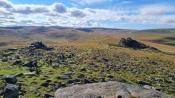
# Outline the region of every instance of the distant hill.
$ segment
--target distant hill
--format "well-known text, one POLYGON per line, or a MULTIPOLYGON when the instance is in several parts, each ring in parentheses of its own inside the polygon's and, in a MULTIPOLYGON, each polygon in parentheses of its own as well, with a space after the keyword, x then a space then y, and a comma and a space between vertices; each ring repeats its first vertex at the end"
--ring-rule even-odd
POLYGON ((66 27, 52 26, 48 27, 38 26, 20 26, 18 27, 0 27, 0 35, 14 35, 19 36, 17 35, 21 36, 35 34, 42 34, 57 33, 79 33, 77 32, 85 33, 89 32, 90 33, 94 32, 95 33, 112 33, 125 32, 129 32, 130 30, 121 29, 117 29, 103 28, 76 28, 66 27))
MULTIPOLYGON (((84 47, 101 47, 107 47, 105 46, 111 43, 115 43, 121 38, 131 37, 135 39, 143 41, 149 44, 152 44, 158 46, 157 48, 167 47, 168 46, 163 46, 161 45, 175 46, 175 42, 174 38, 175 34, 175 29, 159 29, 139 30, 120 29, 108 28, 73 28, 69 27, 51 26, 47 27, 43 26, 18 26, 14 27, 0 27, 0 39, 1 47, 5 47, 9 45, 16 45, 13 47, 24 45, 25 42, 41 41, 45 41, 46 43, 50 43, 56 45, 54 46, 61 45, 66 45, 64 44, 70 45, 74 45, 84 47)), ((172 48, 171 50, 175 50, 171 47, 168 49, 172 48)))
POLYGON ((149 33, 160 34, 165 34, 163 35, 171 34, 175 34, 175 29, 149 29, 147 30, 141 30, 134 32, 137 33, 148 33, 151 34, 149 33))

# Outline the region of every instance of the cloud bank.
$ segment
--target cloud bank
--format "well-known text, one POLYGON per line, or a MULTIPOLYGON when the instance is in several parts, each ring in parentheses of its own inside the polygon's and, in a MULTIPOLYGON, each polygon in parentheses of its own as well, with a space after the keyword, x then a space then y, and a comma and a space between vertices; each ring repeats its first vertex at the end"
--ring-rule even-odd
MULTIPOLYGON (((68 7, 61 3, 54 3, 50 5, 29 4, 13 4, 11 1, 7 0, 0 0, 0 26, 11 26, 16 25, 14 26, 23 25, 27 25, 48 26, 53 26, 57 25, 61 26, 86 27, 103 26, 103 23, 107 21, 118 22, 137 23, 164 24, 175 24, 175 8, 174 6, 166 5, 145 5, 133 10, 121 9, 106 9, 88 8, 84 8, 68 7)), ((75 1, 79 4, 88 4, 105 2, 108 0, 74 0, 75 3, 75 1)))

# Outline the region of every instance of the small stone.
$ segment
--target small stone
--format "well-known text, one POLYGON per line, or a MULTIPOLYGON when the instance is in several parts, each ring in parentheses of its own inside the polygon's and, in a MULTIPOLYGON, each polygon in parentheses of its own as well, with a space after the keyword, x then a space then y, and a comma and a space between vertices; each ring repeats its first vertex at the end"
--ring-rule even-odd
POLYGON ((43 81, 45 82, 41 83, 41 86, 46 87, 50 86, 49 85, 49 82, 48 81, 43 81))
POLYGON ((86 68, 85 67, 81 67, 80 70, 82 71, 86 71, 86 68))
POLYGON ((140 79, 137 83, 141 85, 151 85, 151 84, 141 80, 140 79))
POLYGON ((79 79, 80 77, 80 79, 85 77, 85 75, 84 74, 80 74, 78 77, 79 79))
POLYGON ((71 78, 67 75, 61 75, 57 78, 60 79, 64 80, 67 79, 71 78))
POLYGON ((152 87, 148 85, 147 85, 142 86, 146 89, 152 89, 152 87))
POLYGON ((15 60, 13 63, 13 65, 21 65, 22 63, 22 61, 20 60, 15 60))

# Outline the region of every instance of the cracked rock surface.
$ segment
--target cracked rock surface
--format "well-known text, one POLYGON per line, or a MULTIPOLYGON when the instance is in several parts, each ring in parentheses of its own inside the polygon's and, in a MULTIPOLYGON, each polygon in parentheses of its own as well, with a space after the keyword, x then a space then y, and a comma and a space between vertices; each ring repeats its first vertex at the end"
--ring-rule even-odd
POLYGON ((153 89, 146 89, 136 86, 124 83, 118 82, 104 82, 102 83, 97 83, 82 85, 76 85, 74 86, 61 89, 58 89, 55 93, 55 98, 174 98, 172 97, 167 95, 161 92, 157 91, 153 89))

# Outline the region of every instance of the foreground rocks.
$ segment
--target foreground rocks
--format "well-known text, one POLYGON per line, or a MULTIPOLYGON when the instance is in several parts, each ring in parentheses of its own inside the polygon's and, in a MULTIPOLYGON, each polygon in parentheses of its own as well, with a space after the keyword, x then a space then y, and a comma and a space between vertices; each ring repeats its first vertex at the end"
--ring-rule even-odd
MULTIPOLYGON (((111 81, 116 81, 120 82, 125 83, 131 82, 139 85, 146 89, 154 89, 174 95, 175 93, 175 77, 174 68, 175 62, 173 61, 175 56, 166 55, 161 52, 149 51, 150 49, 141 50, 119 48, 115 46, 108 49, 79 49, 71 46, 69 47, 65 46, 56 48, 48 51, 41 47, 42 45, 33 44, 30 48, 30 45, 26 47, 17 49, 12 49, 4 50, 0 51, 0 70, 2 75, 12 74, 19 78, 18 79, 17 84, 15 77, 11 76, 7 78, 7 82, 3 82, 6 80, 0 80, 0 82, 3 86, 2 90, 0 88, 0 93, 3 91, 5 86, 9 88, 13 84, 13 88, 9 89, 20 91, 20 97, 30 98, 32 96, 36 96, 36 98, 51 97, 56 90, 60 88, 69 87, 78 84, 78 85, 82 84, 97 83, 111 81), (19 82, 20 89, 17 88, 19 82), (3 85, 9 83, 9 86, 3 85)), ((103 98, 103 94, 100 94, 100 96, 96 95, 84 96, 92 98, 95 97, 103 98)), ((118 96, 120 98, 123 96, 118 96)), ((121 94, 121 92, 118 93, 121 94)))
POLYGON ((20 88, 18 84, 17 86, 17 80, 15 76, 5 76, 4 78, 5 82, 5 86, 3 92, 2 91, 3 97, 4 98, 18 98, 19 97, 20 89, 19 91, 20 88))
POLYGON ((4 95, 3 93, 4 97, 5 98, 19 98, 19 86, 18 86, 14 84, 6 84, 5 88, 4 89, 4 95))
POLYGON ((104 82, 102 83, 98 83, 82 85, 76 85, 74 86, 61 89, 58 89, 55 93, 55 98, 174 98, 172 97, 167 95, 161 92, 157 91, 153 89, 146 89, 136 86, 123 83, 117 82, 104 82))

